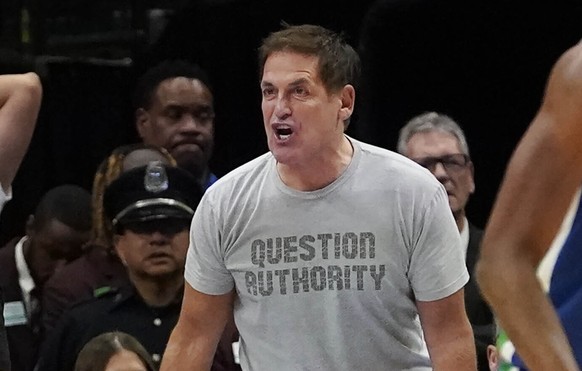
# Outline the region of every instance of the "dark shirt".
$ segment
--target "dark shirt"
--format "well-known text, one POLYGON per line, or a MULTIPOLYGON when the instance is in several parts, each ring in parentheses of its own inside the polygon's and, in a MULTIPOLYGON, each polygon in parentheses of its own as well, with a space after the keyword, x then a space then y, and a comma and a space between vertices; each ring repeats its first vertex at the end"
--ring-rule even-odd
POLYGON ((215 183, 218 179, 216 175, 210 172, 208 178, 203 186, 204 190, 208 189, 211 185, 215 183))
POLYGON ((464 289, 464 294, 466 311, 474 333, 478 366, 478 371, 488 371, 487 346, 494 343, 495 339, 495 326, 492 312, 486 301, 485 301, 477 284, 473 273, 479 254, 479 249, 483 234, 482 230, 469 223, 469 242, 467 250, 466 262, 467 268, 470 274, 470 278, 464 289))
MULTIPOLYGON (((165 307, 152 307, 146 304, 132 286, 119 290, 111 290, 100 297, 74 306, 70 311, 65 314, 51 335, 43 345, 37 371, 48 371, 57 370, 64 371, 73 370, 77 355, 85 344, 94 337, 105 332, 118 331, 127 333, 135 337, 152 356, 158 367, 170 335, 179 317, 181 306, 182 291, 180 291, 179 298, 173 303, 165 307)), ((224 355, 219 347, 212 370, 241 370, 226 365, 232 365, 232 350, 229 355, 224 355)))
POLYGON ((0 371, 10 371, 10 359, 8 349, 8 343, 5 330, 4 323, 4 319, 2 315, 3 313, 3 305, 2 292, 0 287, 0 371))
MULTIPOLYGON (((27 314, 22 291, 19 281, 20 276, 16 264, 16 245, 21 240, 19 236, 0 249, 0 289, 2 293, 6 318, 4 318, 5 332, 0 337, 5 336, 9 349, 10 362, 12 371, 29 371, 33 370, 37 358, 39 345, 41 340, 40 321, 40 307, 36 305, 34 311, 27 314)), ((30 302, 39 303, 38 290, 34 289, 30 293, 30 302)), ((3 340, 0 340, 1 345, 3 340)))
POLYGON ((93 245, 87 247, 86 251, 83 256, 65 266, 53 275, 44 285, 42 297, 42 326, 47 336, 55 326, 61 315, 74 304, 92 298, 95 290, 105 287, 116 287, 127 285, 128 280, 125 268, 118 258, 101 246, 93 245))

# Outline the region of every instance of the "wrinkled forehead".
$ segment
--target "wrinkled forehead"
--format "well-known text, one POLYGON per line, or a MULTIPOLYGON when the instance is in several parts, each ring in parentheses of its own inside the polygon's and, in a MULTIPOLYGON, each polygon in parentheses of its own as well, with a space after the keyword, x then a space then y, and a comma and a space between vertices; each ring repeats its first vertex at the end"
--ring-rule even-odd
POLYGON ((456 135, 445 130, 433 129, 431 130, 424 130, 413 133, 409 138, 407 142, 407 155, 413 157, 443 155, 447 154, 464 153, 459 140, 456 135))
POLYGON ((300 78, 307 78, 315 81, 320 79, 319 62, 319 57, 314 55, 299 53, 291 51, 278 51, 270 54, 266 60, 262 73, 261 84, 265 82, 272 83, 272 79, 285 79, 294 80, 300 78))

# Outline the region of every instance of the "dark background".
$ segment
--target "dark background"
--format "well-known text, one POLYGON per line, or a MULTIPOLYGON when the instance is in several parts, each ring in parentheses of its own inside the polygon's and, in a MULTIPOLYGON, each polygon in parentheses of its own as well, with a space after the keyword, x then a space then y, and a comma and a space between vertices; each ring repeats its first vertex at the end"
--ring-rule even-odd
POLYGON ((428 110, 443 112, 457 120, 466 132, 476 171, 476 192, 468 205, 468 218, 481 227, 485 224, 507 161, 515 145, 534 115, 541 99, 546 78, 555 59, 566 49, 582 38, 582 2, 568 1, 383 0, 301 0, 293 1, 259 0, 153 1, 21 0, 0 2, 0 74, 36 70, 43 80, 44 98, 38 123, 29 152, 13 185, 14 197, 5 207, 0 220, 0 243, 23 232, 24 222, 44 192, 58 184, 73 183, 90 189, 96 166, 115 146, 136 140, 130 98, 136 76, 165 58, 184 58, 200 64, 212 77, 216 101, 216 145, 210 168, 219 176, 267 150, 263 134, 256 64, 256 50, 262 38, 278 28, 282 19, 291 24, 315 23, 344 33, 349 42, 361 52, 364 76, 358 91, 357 110, 349 130, 351 136, 394 150, 399 128, 411 117, 428 110))

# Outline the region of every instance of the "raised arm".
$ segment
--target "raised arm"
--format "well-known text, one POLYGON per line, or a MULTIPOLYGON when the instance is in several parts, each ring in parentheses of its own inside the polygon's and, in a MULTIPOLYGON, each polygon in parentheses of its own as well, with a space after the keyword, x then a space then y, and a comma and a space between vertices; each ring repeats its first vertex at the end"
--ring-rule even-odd
POLYGON ((476 358, 473 333, 465 311, 463 288, 449 296, 439 300, 431 301, 417 301, 417 306, 434 371, 445 370, 476 370, 476 358))
POLYGON ((582 44, 579 43, 560 58, 553 69, 547 85, 544 101, 538 113, 519 144, 510 162, 491 215, 482 244, 481 257, 477 267, 478 281, 486 298, 490 303, 521 357, 531 370, 578 370, 563 329, 556 313, 536 277, 536 268, 549 247, 576 191, 582 184, 582 44))
POLYGON ((38 76, 34 73, 16 75, 0 75, 0 183, 6 192, 12 182, 27 150, 33 133, 41 103, 42 89, 38 76))
POLYGON ((178 322, 171 335, 162 361, 160 371, 178 371, 182 370, 195 371, 207 371, 211 369, 214 355, 219 341, 226 324, 232 315, 234 292, 223 295, 208 295, 195 290, 186 282, 181 313, 178 322))

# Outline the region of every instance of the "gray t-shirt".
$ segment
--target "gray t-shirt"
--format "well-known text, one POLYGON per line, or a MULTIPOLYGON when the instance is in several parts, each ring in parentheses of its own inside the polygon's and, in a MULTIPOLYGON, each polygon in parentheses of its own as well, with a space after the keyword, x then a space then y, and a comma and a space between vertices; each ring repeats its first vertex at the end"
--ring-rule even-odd
POLYGON ((341 176, 325 188, 311 192, 300 192, 287 187, 279 178, 274 157, 268 153, 240 167, 224 177, 207 190, 194 216, 186 265, 185 279, 195 289, 207 294, 218 295, 236 289, 235 320, 241 336, 240 349, 241 364, 245 370, 431 370, 414 300, 431 301, 446 297, 461 289, 468 280, 457 228, 450 210, 444 189, 428 171, 400 155, 351 139, 355 153, 350 164, 341 176))
POLYGON ((0 212, 1 212, 5 203, 11 199, 11 192, 9 187, 8 190, 6 192, 0 183, 0 212))

